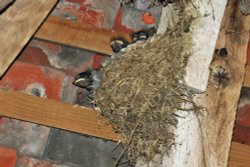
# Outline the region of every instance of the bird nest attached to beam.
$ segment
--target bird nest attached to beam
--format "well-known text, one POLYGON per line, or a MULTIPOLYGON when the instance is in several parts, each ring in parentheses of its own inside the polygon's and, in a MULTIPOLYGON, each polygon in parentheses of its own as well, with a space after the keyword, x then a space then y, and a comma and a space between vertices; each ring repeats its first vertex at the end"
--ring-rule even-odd
POLYGON ((179 22, 173 30, 167 31, 164 35, 160 36, 156 35, 144 42, 139 42, 133 45, 129 45, 125 52, 114 56, 109 65, 103 69, 103 82, 101 88, 95 92, 95 102, 100 108, 101 114, 113 125, 114 129, 122 135, 123 141, 127 150, 130 162, 135 163, 138 159, 143 159, 147 162, 151 161, 156 154, 163 155, 167 153, 170 148, 174 143, 174 137, 173 130, 177 123, 175 111, 180 110, 196 110, 197 108, 192 98, 193 95, 186 86, 184 82, 185 69, 190 53, 191 44, 191 36, 184 32, 187 23, 190 24, 190 15, 184 12, 183 6, 180 6, 182 12, 179 17, 179 22), (190 108, 182 108, 185 103, 189 104, 190 108))

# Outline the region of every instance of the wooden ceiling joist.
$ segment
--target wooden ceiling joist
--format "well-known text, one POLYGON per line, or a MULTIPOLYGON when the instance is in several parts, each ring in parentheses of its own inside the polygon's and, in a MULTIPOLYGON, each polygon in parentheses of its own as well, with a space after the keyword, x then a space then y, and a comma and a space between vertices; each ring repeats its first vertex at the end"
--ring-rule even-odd
POLYGON ((243 86, 248 87, 250 88, 250 66, 249 63, 246 67, 245 72, 245 78, 243 84, 243 86))
POLYGON ((250 161, 250 146, 234 142, 232 142, 230 155, 229 156, 228 167, 249 167, 250 161))
POLYGON ((87 108, 85 108, 64 103, 53 100, 38 97, 29 95, 22 93, 13 91, 1 90, 0 88, 0 115, 26 121, 44 125, 52 127, 58 128, 89 135, 106 139, 113 140, 117 141, 119 137, 114 131, 111 126, 106 123, 98 114, 97 111, 87 108))
POLYGON ((81 48, 100 53, 107 54, 112 54, 113 52, 110 46, 110 40, 113 38, 118 37, 122 37, 128 41, 131 42, 131 38, 129 33, 120 32, 96 27, 91 25, 75 22, 54 16, 50 16, 44 23, 35 35, 34 37, 37 38, 67 45, 75 47, 81 48))
POLYGON ((2 76, 23 48, 27 43, 38 28, 55 5, 58 0, 16 0, 15 3, 0 15, 0 55, 0 77, 2 76))
MULTIPOLYGON (((48 99, 41 98, 34 96, 27 95, 19 92, 0 90, 0 115, 26 121, 66 130, 70 131, 84 134, 114 141, 119 141, 120 136, 116 133, 114 131, 111 126, 106 124, 106 122, 99 117, 97 112, 90 109, 63 103, 48 99)), ((244 167, 249 165, 250 159, 250 146, 239 144, 232 141, 231 151, 229 159, 229 167, 244 167)))

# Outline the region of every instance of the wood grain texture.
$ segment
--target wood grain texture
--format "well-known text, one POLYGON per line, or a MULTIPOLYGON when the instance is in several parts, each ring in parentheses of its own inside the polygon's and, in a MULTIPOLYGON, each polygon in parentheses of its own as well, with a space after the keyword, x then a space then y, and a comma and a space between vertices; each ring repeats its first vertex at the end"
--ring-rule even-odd
POLYGON ((165 160, 163 166, 170 166, 178 167, 182 166, 189 167, 197 166, 202 167, 226 167, 227 165, 232 134, 235 121, 236 110, 243 81, 246 61, 247 49, 249 38, 250 20, 250 16, 246 16, 242 15, 239 9, 240 1, 236 0, 229 0, 226 9, 216 46, 217 49, 226 48, 228 52, 227 58, 221 58, 218 56, 214 55, 211 66, 211 72, 209 77, 207 91, 201 94, 196 96, 196 100, 207 110, 201 114, 189 113, 181 111, 176 114, 180 116, 179 121, 175 132, 177 145, 173 151, 165 160), (228 79, 221 79, 217 77, 218 73, 217 68, 223 68, 228 79))
POLYGON ((243 86, 248 87, 250 87, 250 66, 249 63, 246 67, 245 74, 245 78, 243 84, 243 86))
POLYGON ((57 0, 17 0, 10 8, 0 15, 0 55, 0 76, 2 76, 10 65, 14 60, 19 53, 27 43, 51 10, 55 4, 56 4, 57 0))
POLYGON ((48 99, 27 95, 23 93, 11 91, 0 90, 0 115, 26 121, 44 125, 67 130, 71 131, 85 134, 106 139, 118 141, 118 135, 113 131, 112 127, 105 122, 98 114, 97 112, 88 108, 75 107, 71 105, 48 99))
MULTIPOLYGON (((18 119, 26 121, 67 130, 98 137, 114 141, 119 141, 120 136, 108 125, 106 123, 102 118, 98 116, 97 112, 93 110, 87 108, 75 107, 72 105, 59 102, 53 100, 45 99, 38 97, 27 95, 23 93, 11 91, 0 90, 0 115, 18 119)), ((245 167, 249 166, 250 162, 250 146, 244 145, 238 143, 232 142, 231 151, 229 161, 229 167, 245 167)))
POLYGON ((227 6, 216 47, 217 48, 227 48, 228 55, 225 59, 214 55, 211 66, 211 73, 207 92, 202 95, 201 100, 208 110, 204 116, 199 116, 198 120, 200 128, 200 135, 201 139, 203 166, 227 167, 229 153, 236 113, 240 93, 244 78, 246 60, 249 37, 250 21, 250 16, 241 15, 240 6, 241 1, 235 0, 229 0, 227 6), (228 80, 227 79, 222 82, 216 75, 216 68, 223 68, 227 74, 228 80))
POLYGON ((228 163, 228 167, 249 167, 250 165, 250 146, 238 143, 232 142, 230 154, 228 163))
POLYGON ((0 14, 12 3, 15 1, 13 0, 0 0, 0 14))
POLYGON ((131 43, 131 39, 130 34, 126 33, 103 29, 86 24, 75 22, 74 22, 53 16, 50 16, 44 23, 39 30, 35 35, 36 38, 39 38, 45 40, 52 41, 54 42, 85 49, 96 52, 106 54, 113 54, 112 50, 110 46, 110 42, 111 38, 120 37, 122 37, 131 43))

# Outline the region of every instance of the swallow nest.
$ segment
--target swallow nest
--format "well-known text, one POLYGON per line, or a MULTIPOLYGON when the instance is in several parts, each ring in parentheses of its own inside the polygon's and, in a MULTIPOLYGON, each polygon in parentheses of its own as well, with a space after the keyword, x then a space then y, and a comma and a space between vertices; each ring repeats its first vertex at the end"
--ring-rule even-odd
POLYGON ((128 157, 131 163, 134 164, 140 159, 147 163, 155 159, 155 155, 166 155, 174 143, 174 136, 173 131, 177 124, 175 111, 180 110, 189 110, 182 107, 185 103, 192 104, 190 110, 194 111, 198 108, 194 103, 192 98, 193 94, 189 91, 184 82, 185 68, 190 54, 191 42, 189 33, 184 33, 184 28, 191 16, 183 12, 179 17, 179 22, 173 30, 169 30, 163 35, 159 36, 155 35, 144 42, 139 42, 128 46, 124 52, 114 56, 109 65, 103 69, 103 80, 101 88, 95 92, 95 102, 100 108, 101 115, 105 117, 118 133, 122 134, 122 141, 128 153, 128 157))

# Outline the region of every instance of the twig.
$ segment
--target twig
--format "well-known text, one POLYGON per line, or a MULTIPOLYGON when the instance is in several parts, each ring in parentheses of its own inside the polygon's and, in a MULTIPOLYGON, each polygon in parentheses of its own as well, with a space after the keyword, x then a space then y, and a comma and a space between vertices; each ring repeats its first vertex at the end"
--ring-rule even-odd
MULTIPOLYGON (((113 165, 113 167, 117 167, 120 163, 119 163, 121 159, 125 153, 125 152, 127 149, 128 148, 124 148, 118 157, 116 161, 113 165)), ((140 121, 139 119, 131 134, 131 136, 129 140, 128 145, 130 145, 132 141, 136 130, 139 125, 140 121)))

